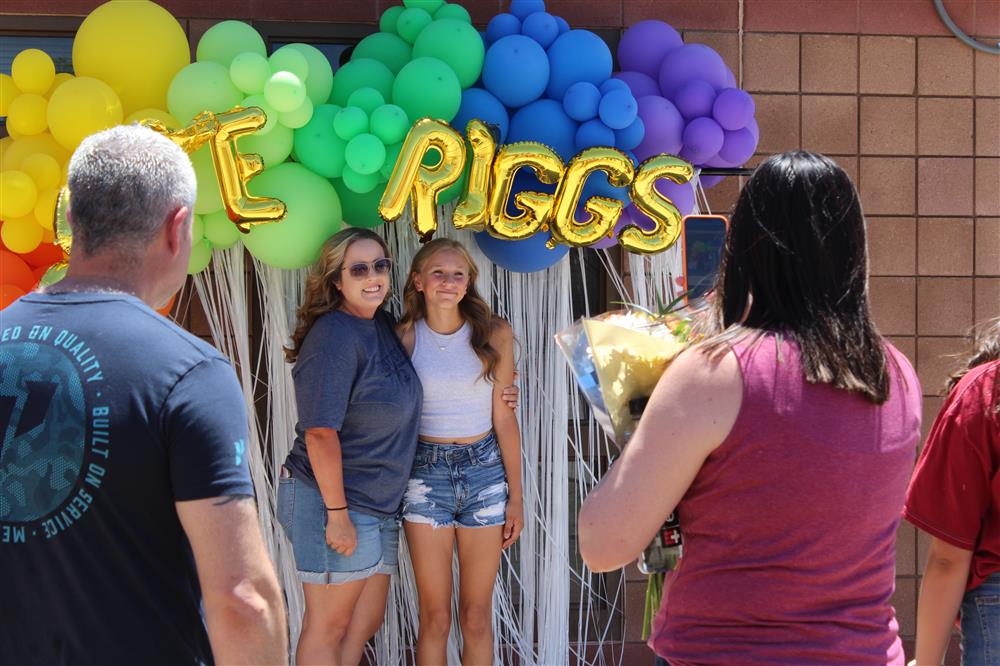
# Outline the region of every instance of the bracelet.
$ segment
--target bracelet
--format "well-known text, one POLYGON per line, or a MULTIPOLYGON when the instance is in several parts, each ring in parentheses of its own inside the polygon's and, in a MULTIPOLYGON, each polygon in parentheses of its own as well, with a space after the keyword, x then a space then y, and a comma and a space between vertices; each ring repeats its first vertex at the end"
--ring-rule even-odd
POLYGON ((329 507, 325 507, 327 511, 338 511, 347 510, 348 506, 346 504, 345 506, 333 508, 329 507))

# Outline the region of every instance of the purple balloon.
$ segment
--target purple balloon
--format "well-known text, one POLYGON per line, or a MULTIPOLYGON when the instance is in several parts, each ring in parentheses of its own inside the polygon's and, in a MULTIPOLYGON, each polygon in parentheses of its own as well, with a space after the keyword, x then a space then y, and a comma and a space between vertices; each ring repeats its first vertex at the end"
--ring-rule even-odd
POLYGON ((735 131, 744 127, 753 117, 755 110, 755 105, 752 97, 743 90, 736 88, 728 88, 722 90, 715 99, 712 109, 712 115, 723 129, 729 131, 735 131))
POLYGON ((739 166, 746 162, 754 153, 757 143, 757 139, 749 128, 742 128, 735 131, 725 131, 723 144, 718 153, 718 158, 723 161, 729 166, 739 166))
POLYGON ((688 82, 679 88, 673 99, 674 104, 684 117, 689 120, 700 117, 711 115, 716 98, 716 92, 714 87, 705 81, 696 79, 688 82))
POLYGON ((646 96, 638 99, 638 117, 642 119, 645 130, 645 134, 642 141, 634 150, 638 160, 642 161, 654 155, 662 153, 678 154, 683 145, 684 120, 680 113, 670 101, 662 97, 656 96, 646 96))
POLYGON ((702 79, 717 89, 727 88, 727 68, 720 55, 710 47, 702 44, 689 44, 673 50, 664 58, 658 77, 661 94, 671 100, 684 84, 692 80, 702 79))
MULTIPOLYGON (((612 238, 604 238, 588 246, 593 249, 607 249, 617 244, 618 233, 626 226, 634 224, 646 231, 652 231, 656 226, 656 222, 641 211, 633 204, 629 204, 623 211, 615 226, 612 238)), ((679 185, 666 179, 659 179, 654 186, 659 193, 671 200, 678 209, 682 216, 690 214, 694 209, 695 195, 693 187, 690 183, 679 185)))
POLYGON ((613 77, 626 83, 636 99, 647 96, 653 95, 660 96, 659 85, 655 79, 641 72, 627 71, 613 73, 613 77))
POLYGON ((701 164, 717 155, 724 143, 724 131, 713 119, 704 117, 695 119, 688 123, 683 132, 683 148, 680 156, 695 164, 701 164))
POLYGON ((727 65, 726 72, 726 87, 735 88, 739 87, 737 84, 736 78, 734 74, 731 69, 727 65))
POLYGON ((619 43, 617 54, 622 69, 640 72, 654 78, 659 75, 661 64, 669 53, 683 46, 683 41, 679 33, 669 25, 659 20, 645 20, 634 25, 624 32, 619 43))

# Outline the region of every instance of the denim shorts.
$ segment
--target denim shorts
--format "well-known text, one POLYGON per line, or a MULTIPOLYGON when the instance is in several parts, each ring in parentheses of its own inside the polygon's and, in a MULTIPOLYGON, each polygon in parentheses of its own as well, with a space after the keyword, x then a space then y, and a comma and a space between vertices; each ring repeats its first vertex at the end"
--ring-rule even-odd
POLYGON ((303 583, 328 584, 341 584, 363 579, 378 574, 398 574, 399 519, 395 516, 383 518, 352 510, 347 511, 357 533, 357 544, 354 552, 349 556, 342 555, 328 546, 326 538, 327 513, 322 496, 317 488, 297 478, 281 478, 277 495, 277 517, 292 544, 298 577, 303 583))
POLYGON ((430 524, 434 527, 484 527, 504 524, 508 490, 502 458, 494 433, 490 433, 482 439, 472 444, 440 444, 418 441, 413 469, 403 501, 403 519, 412 523, 430 524))
POLYGON ((962 655, 961 663, 965 666, 1000 666, 1000 571, 989 576, 977 587, 965 593, 961 607, 962 655))

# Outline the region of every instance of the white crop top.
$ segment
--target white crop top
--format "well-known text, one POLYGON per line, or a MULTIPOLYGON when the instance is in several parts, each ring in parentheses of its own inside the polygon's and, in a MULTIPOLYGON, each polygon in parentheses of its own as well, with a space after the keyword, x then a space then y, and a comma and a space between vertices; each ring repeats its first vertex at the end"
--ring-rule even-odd
POLYGON ((433 331, 423 319, 418 319, 414 325, 415 339, 411 360, 423 386, 423 404, 420 421, 419 433, 431 437, 470 437, 492 430, 492 405, 493 383, 482 376, 483 364, 470 345, 471 327, 466 321, 457 332, 445 335, 433 331))

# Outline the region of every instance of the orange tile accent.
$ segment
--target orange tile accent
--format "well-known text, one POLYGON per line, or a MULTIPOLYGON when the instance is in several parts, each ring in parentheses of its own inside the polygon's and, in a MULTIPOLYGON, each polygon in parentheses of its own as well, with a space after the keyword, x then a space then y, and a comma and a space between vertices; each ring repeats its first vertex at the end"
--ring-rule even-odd
POLYGON ((963 216, 972 215, 973 205, 973 160, 969 158, 953 158, 934 157, 918 159, 919 180, 918 191, 918 210, 920 215, 937 216, 963 216))
POLYGON ((880 332, 884 335, 914 335, 916 331, 915 295, 916 283, 915 278, 907 277, 872 277, 869 281, 871 307, 873 318, 880 332))
POLYGON ((955 278, 949 277, 919 277, 917 281, 917 334, 921 336, 961 336, 966 334, 973 324, 973 279, 968 277, 955 278))
POLYGON ((975 162, 975 210, 977 216, 1000 216, 1000 159, 994 158, 977 158, 975 162))
POLYGON ((916 258, 916 223, 914 218, 900 217, 868 217, 867 221, 868 225, 868 242, 870 271, 872 275, 911 275, 915 274, 916 258))
POLYGON ((980 218, 975 221, 975 275, 980 276, 1000 276, 1000 218, 980 218))
POLYGON ((708 45, 718 53, 736 76, 738 76, 739 64, 739 42, 737 33, 727 32, 716 32, 684 31, 683 37, 686 44, 697 43, 708 45))
POLYGON ((1000 278, 975 278, 975 309, 974 314, 976 323, 979 324, 1000 316, 1000 278))
POLYGON ((857 125, 857 100, 856 96, 803 95, 801 99, 802 109, 802 147, 813 151, 834 154, 856 154, 858 148, 857 125))
MULTIPOLYGON (((939 413, 944 400, 939 387, 932 390, 927 387, 922 387, 924 392, 923 405, 921 449, 934 420, 939 413)), ((929 540, 929 535, 917 529, 917 543, 918 553, 917 557, 918 571, 922 576, 927 559, 929 540)), ((963 346, 956 345, 956 351, 963 346)))
POLYGON ((918 90, 921 95, 953 96, 972 95, 974 87, 974 50, 953 37, 923 37, 918 40, 917 50, 918 58, 918 90))
POLYGON ((972 153, 973 139, 973 102, 971 98, 920 98, 918 102, 918 152, 922 155, 967 155, 972 153))
POLYGON ((911 155, 915 154, 916 116, 916 105, 913 97, 870 97, 862 96, 860 102, 860 149, 862 154, 879 155, 911 155))
POLYGON ((858 29, 858 0, 799 0, 794 2, 787 0, 747 0, 745 7, 745 29, 757 31, 778 32, 800 32, 855 33, 858 29))
POLYGON ((754 98, 756 105, 756 116, 760 129, 760 141, 757 150, 762 153, 776 153, 793 148, 797 148, 800 144, 799 131, 799 97, 795 95, 779 95, 755 94, 754 98))
POLYGON ((921 218, 918 223, 918 271, 920 275, 956 276, 961 275, 972 275, 974 262, 974 224, 972 218, 921 218))
POLYGON ((857 37, 853 35, 802 35, 802 92, 856 93, 858 88, 858 44, 857 37))
POLYGON ((899 351, 904 354, 909 362, 916 368, 916 338, 912 337, 894 336, 887 336, 888 341, 899 351))
POLYGON ((744 41, 744 88, 750 91, 773 92, 795 92, 799 90, 799 35, 769 34, 746 34, 744 41))
POLYGON ((978 156, 1000 157, 1000 98, 992 99, 976 99, 975 104, 975 151, 978 156))
POLYGON ((714 186, 706 190, 706 194, 710 210, 714 213, 726 215, 730 214, 732 208, 735 203, 739 193, 739 178, 734 176, 730 176, 725 178, 714 186))
MULTIPOLYGON (((702 0, 698 2, 691 2, 687 0, 628 0, 624 6, 624 26, 630 26, 644 19, 657 19, 665 21, 677 29, 726 30, 738 30, 738 0, 702 0)), ((573 21, 570 16, 566 16, 567 20, 573 21)))
POLYGON ((864 93, 913 95, 915 91, 915 74, 916 40, 912 37, 880 36, 861 36, 860 41, 860 91, 864 93))
POLYGON ((861 157, 860 162, 860 188, 862 204, 867 214, 882 215, 912 215, 914 211, 915 166, 913 158, 861 157))
POLYGON ((977 50, 974 55, 975 83, 975 94, 981 96, 1000 96, 1000 57, 977 50))
POLYGON ((967 339, 956 337, 922 337, 917 339, 918 375, 924 393, 928 395, 939 395, 944 391, 948 378, 956 365, 954 354, 961 352, 969 345, 967 339))

